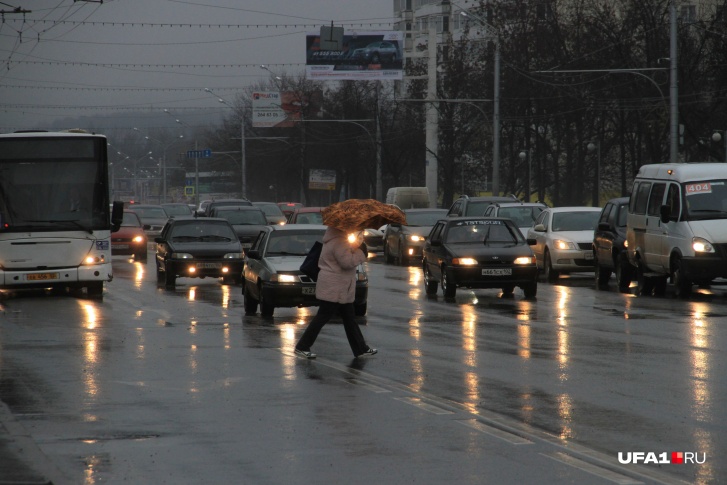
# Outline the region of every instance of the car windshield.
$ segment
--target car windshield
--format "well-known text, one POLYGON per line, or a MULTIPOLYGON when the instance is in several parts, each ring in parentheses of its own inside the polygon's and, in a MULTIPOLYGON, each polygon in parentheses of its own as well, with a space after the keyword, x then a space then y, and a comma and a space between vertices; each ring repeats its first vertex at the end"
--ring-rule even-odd
POLYGON ((322 214, 319 212, 311 212, 309 213, 299 213, 296 218, 296 223, 305 224, 322 224, 322 214))
POLYGON ((191 215, 191 210, 188 205, 172 205, 162 206, 167 215, 171 216, 180 215, 191 215))
POLYGON ((488 201, 471 201, 467 204, 466 211, 466 216, 480 216, 484 215, 485 210, 492 204, 488 201))
POLYGON ((519 230, 513 230, 503 221, 467 221, 451 226, 446 236, 446 243, 451 244, 479 244, 503 246, 504 245, 513 245, 524 242, 523 238, 519 230))
POLYGON ((562 212, 554 213, 551 227, 553 232, 570 231, 593 231, 595 228, 600 215, 600 211, 580 211, 576 212, 562 212))
POLYGON ((416 211, 418 212, 404 211, 406 216, 407 226, 432 226, 439 220, 446 216, 446 211, 440 210, 441 211, 424 212, 416 211))
POLYGON ((170 237, 172 241, 181 242, 192 241, 226 242, 236 240, 237 236, 228 224, 223 222, 203 221, 193 221, 175 224, 172 229, 170 237))
POLYGON ((133 210, 142 218, 154 218, 165 219, 168 217, 166 212, 160 207, 153 207, 151 208, 134 208, 133 210))
POLYGON ((273 231, 270 235, 266 250, 265 256, 284 256, 288 255, 297 256, 306 256, 316 241, 322 241, 325 230, 318 230, 316 231, 273 231))
POLYGON ((257 205, 257 207, 261 209, 266 215, 273 216, 283 216, 283 214, 281 210, 277 205, 271 204, 266 204, 264 205, 257 205))
POLYGON ((691 182, 682 184, 682 188, 686 201, 687 216, 689 220, 701 220, 727 217, 727 180, 709 180, 711 181, 691 182))
POLYGON ((227 219, 232 225, 267 225, 267 220, 263 212, 258 210, 247 210, 243 211, 239 210, 234 210, 230 211, 218 211, 215 216, 227 219))
POLYGON ((142 227, 138 217, 135 213, 124 212, 121 226, 126 227, 142 227))
POLYGON ((534 221, 543 210, 543 208, 534 206, 529 207, 521 206, 517 206, 513 207, 501 207, 498 212, 498 217, 501 217, 510 219, 520 228, 532 226, 534 221))

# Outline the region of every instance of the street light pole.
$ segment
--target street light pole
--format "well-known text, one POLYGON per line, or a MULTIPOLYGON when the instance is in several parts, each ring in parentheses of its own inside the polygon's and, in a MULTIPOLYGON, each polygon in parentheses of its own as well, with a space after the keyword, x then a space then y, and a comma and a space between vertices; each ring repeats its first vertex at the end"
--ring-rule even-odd
POLYGON ((531 190, 531 161, 532 149, 523 149, 519 154, 519 159, 523 160, 527 159, 527 175, 525 195, 525 202, 530 202, 531 190))
MULTIPOLYGON (((247 193, 246 156, 245 112, 244 103, 241 103, 240 121, 241 125, 240 129, 241 147, 241 196, 243 199, 247 199, 247 193)), ((205 91, 213 95, 218 98, 218 102, 222 103, 229 107, 234 109, 235 108, 222 98, 217 95, 211 90, 205 87, 205 91)))
POLYGON ((600 177, 601 155, 600 141, 596 141, 594 142, 588 142, 587 148, 589 152, 597 151, 597 165, 595 173, 594 188, 592 203, 592 207, 600 207, 600 177))

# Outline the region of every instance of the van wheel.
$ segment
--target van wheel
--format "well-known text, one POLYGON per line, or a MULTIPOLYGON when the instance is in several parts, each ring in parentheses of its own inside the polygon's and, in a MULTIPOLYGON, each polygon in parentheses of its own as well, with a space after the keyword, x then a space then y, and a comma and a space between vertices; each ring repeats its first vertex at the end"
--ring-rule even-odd
POLYGON ((550 255, 548 250, 546 249, 544 256, 544 275, 546 282, 552 283, 557 282, 559 277, 559 273, 552 268, 552 263, 550 255))
POLYGON ((651 295, 654 289, 654 282, 652 278, 645 276, 645 269, 643 263, 639 261, 637 268, 637 295, 642 296, 647 296, 651 295))
POLYGON ((691 294, 692 286, 692 282, 685 278, 682 261, 680 257, 675 257, 672 265, 673 271, 671 278, 674 285, 675 292, 675 296, 679 298, 688 298, 691 294))
POLYGON ((596 254, 594 252, 594 260, 595 270, 594 274, 596 283, 598 289, 603 289, 607 288, 611 275, 611 270, 599 264, 596 254))
POLYGON ((630 288, 630 284, 632 280, 633 276, 633 268, 631 264, 623 257, 618 257, 616 264, 616 277, 619 291, 622 293, 628 293, 630 288))

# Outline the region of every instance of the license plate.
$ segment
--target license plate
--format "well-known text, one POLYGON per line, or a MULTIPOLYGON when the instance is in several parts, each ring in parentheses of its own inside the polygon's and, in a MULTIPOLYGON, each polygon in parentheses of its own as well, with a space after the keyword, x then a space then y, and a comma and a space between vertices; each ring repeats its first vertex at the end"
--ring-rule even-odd
POLYGON ((587 260, 593 260, 594 258, 594 256, 592 252, 585 252, 584 255, 584 259, 587 260))
POLYGON ((112 246, 112 249, 128 249, 129 247, 129 245, 127 244, 116 244, 112 246))
POLYGON ((59 279, 59 273, 39 273, 37 274, 30 274, 26 275, 26 280, 31 281, 39 281, 54 280, 59 279))
POLYGON ((512 275, 512 269, 508 268, 509 269, 482 269, 482 275, 485 276, 507 276, 512 275))
POLYGON ((195 264, 196 268, 207 269, 217 269, 221 268, 221 263, 197 263, 195 264))
POLYGON ((302 294, 305 295, 315 295, 315 287, 306 287, 302 288, 302 294))

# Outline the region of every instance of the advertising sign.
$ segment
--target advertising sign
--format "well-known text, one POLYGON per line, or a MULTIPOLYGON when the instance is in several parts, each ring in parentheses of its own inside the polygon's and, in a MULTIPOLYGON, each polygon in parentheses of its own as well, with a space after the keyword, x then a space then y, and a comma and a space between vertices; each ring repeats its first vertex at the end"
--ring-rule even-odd
POLYGON ((373 31, 369 32, 351 32, 343 34, 343 43, 340 50, 325 50, 321 48, 321 40, 320 33, 310 33, 306 35, 306 78, 313 80, 384 80, 388 79, 399 80, 403 79, 403 47, 404 33, 400 31, 373 31))
POLYGON ((270 127, 281 128, 287 128, 295 126, 297 122, 301 120, 301 111, 304 107, 310 116, 314 115, 319 111, 321 92, 316 92, 311 96, 299 94, 295 92, 286 91, 282 92, 253 92, 252 99, 252 126, 256 128, 266 128, 270 127))
POLYGON ((336 170, 329 170, 311 169, 309 172, 309 189, 326 190, 335 190, 336 186, 336 170))

